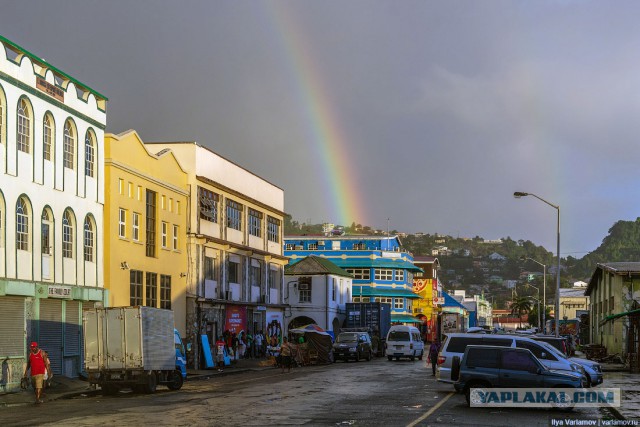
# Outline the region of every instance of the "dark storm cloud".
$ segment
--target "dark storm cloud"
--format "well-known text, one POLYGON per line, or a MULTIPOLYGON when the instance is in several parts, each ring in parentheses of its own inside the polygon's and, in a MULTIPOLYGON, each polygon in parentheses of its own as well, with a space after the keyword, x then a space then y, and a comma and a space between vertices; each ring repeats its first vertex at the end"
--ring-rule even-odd
POLYGON ((350 153, 350 167, 373 227, 385 228, 388 217, 392 228, 404 231, 532 240, 555 249, 555 211, 534 199, 515 200, 511 195, 516 190, 533 192, 562 207, 563 252, 578 254, 595 249, 615 221, 639 217, 637 179, 640 90, 638 8, 637 2, 511 1, 477 2, 459 1, 340 1, 243 2, 231 1, 100 1, 30 2, 4 2, 0 19, 2 34, 109 97, 108 132, 136 129, 145 140, 197 140, 284 189, 286 210, 300 221, 335 221, 330 210, 323 204, 322 167, 314 155, 305 108, 312 99, 300 89, 301 76, 286 42, 302 40, 321 80, 338 126, 345 136, 344 153, 350 153), (284 9, 299 31, 281 27, 276 17, 284 9))

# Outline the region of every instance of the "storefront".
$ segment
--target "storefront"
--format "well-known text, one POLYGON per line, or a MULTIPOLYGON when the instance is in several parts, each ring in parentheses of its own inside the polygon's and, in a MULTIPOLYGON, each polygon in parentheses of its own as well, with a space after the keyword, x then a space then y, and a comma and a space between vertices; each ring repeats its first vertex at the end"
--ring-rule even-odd
POLYGON ((18 389, 23 374, 29 343, 35 341, 49 354, 53 374, 76 378, 83 368, 82 308, 94 307, 96 303, 104 304, 106 300, 106 291, 101 288, 96 288, 3 280, 0 283, 0 312, 2 316, 0 323, 0 358, 7 361, 7 370, 3 369, 1 382, 6 385, 7 391, 18 389))

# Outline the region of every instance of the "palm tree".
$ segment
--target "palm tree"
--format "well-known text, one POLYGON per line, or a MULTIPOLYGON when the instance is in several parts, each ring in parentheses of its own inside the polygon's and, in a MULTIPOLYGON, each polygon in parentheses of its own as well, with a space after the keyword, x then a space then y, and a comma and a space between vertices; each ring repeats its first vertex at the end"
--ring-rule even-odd
POLYGON ((530 311, 532 306, 530 297, 526 296, 520 296, 522 297, 515 296, 511 302, 511 314, 518 314, 520 326, 520 329, 522 326, 522 314, 530 311))

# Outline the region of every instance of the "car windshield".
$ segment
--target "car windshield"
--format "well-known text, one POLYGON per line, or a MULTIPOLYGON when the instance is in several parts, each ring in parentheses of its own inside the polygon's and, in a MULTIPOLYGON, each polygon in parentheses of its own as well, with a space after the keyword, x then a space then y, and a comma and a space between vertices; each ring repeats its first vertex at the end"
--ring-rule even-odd
POLYGON ((410 341, 410 336, 409 332, 405 331, 391 331, 388 337, 388 341, 410 341))
POLYGON ((357 334, 347 334, 341 333, 343 334, 339 334, 337 340, 336 338, 336 342, 341 343, 356 342, 358 341, 357 336, 357 334))
POLYGON ((538 344, 542 345, 547 350, 554 355, 559 358, 566 359, 568 359, 566 355, 547 342, 542 341, 538 341, 538 344))

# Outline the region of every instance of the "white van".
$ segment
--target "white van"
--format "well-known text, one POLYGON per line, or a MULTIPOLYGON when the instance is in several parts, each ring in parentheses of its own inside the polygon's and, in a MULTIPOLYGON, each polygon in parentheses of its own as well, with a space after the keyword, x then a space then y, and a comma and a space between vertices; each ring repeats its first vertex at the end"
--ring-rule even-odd
POLYGON ((424 345, 419 331, 416 327, 404 325, 392 325, 388 332, 386 339, 386 352, 389 362, 395 357, 396 361, 403 357, 408 357, 413 361, 416 357, 420 360, 423 360, 424 350, 424 345))

